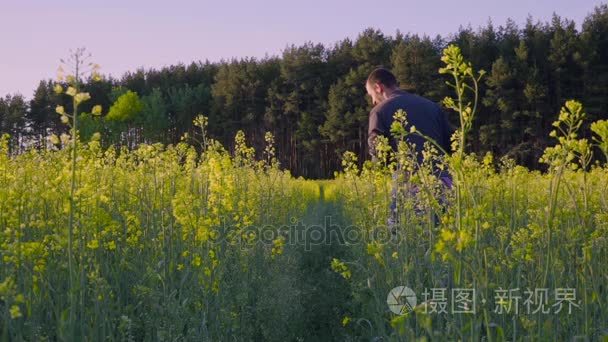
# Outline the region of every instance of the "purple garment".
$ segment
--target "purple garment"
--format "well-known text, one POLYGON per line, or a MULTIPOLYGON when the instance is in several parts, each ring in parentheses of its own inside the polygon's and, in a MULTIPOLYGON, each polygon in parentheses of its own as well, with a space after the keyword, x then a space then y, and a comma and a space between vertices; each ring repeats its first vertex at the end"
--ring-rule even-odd
MULTIPOLYGON (((393 186, 391 194, 392 198, 390 208, 390 217, 396 221, 397 217, 397 197, 398 185, 396 181, 398 174, 396 171, 392 176, 393 180, 393 186)), ((442 206, 447 205, 447 199, 445 195, 445 192, 453 188, 453 181, 451 175, 441 176, 439 178, 444 186, 444 190, 438 200, 442 206)), ((407 192, 410 196, 415 198, 419 191, 418 185, 406 185, 408 188, 407 192)), ((416 214, 422 214, 422 209, 416 208, 416 214)))

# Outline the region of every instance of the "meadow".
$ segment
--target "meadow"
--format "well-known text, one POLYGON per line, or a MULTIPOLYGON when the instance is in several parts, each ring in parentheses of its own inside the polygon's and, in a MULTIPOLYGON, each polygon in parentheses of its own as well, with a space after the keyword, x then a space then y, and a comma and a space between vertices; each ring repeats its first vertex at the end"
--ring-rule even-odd
MULTIPOLYGON (((78 71, 56 87, 74 98, 72 112, 56 109, 72 134, 50 138, 49 146, 13 156, 8 149, 8 136, 0 139, 0 338, 4 341, 324 341, 510 341, 603 340, 608 339, 608 267, 608 167, 600 161, 608 154, 608 120, 591 124, 594 139, 580 138, 585 116, 584 108, 576 100, 565 103, 551 133, 556 145, 546 149, 541 161, 548 167, 545 172, 529 170, 508 159, 468 154, 466 138, 475 117, 476 87, 484 72, 476 73, 454 45, 444 50, 442 74, 447 74, 456 95, 443 103, 459 115, 460 123, 449 155, 442 154, 431 140, 425 147, 425 163, 418 164, 405 138, 410 134, 423 134, 408 126, 406 112, 396 113, 392 132, 399 140, 399 149, 393 153, 383 140, 379 141, 379 160, 360 162, 353 153, 344 153, 341 171, 331 180, 316 181, 293 177, 275 160, 273 135, 267 134, 264 152, 249 148, 242 132, 236 135, 234 151, 229 151, 206 135, 207 121, 202 115, 194 121, 200 132, 175 145, 143 144, 134 149, 114 146, 102 149, 99 134, 85 142, 78 138, 78 105, 88 100, 88 94, 80 92, 78 71), (415 292, 417 301, 395 311, 386 303, 390 292, 396 286, 406 286, 415 292), (398 184, 397 198, 399 219, 395 235, 386 226, 394 183, 398 184), (438 164, 454 176, 454 189, 445 190, 431 170, 438 164), (415 196, 407 189, 415 184, 419 190, 415 196)), ((92 116, 103 110, 93 107, 92 116)))

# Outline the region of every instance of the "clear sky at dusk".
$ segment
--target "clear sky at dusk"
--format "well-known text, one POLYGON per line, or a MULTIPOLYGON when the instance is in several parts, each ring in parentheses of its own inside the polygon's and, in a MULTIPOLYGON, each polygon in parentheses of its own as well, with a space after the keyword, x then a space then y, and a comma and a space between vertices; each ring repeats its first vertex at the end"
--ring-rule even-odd
POLYGON ((0 0, 0 29, 2 33, 0 61, 0 95, 19 92, 30 98, 40 79, 54 77, 61 58, 66 57, 70 48, 85 46, 93 55, 93 61, 101 65, 103 73, 119 76, 126 71, 208 59, 214 61, 236 57, 276 55, 288 44, 301 44, 308 41, 330 44, 347 37, 354 38, 367 27, 379 28, 386 34, 393 35, 397 30, 431 36, 455 33, 460 25, 471 25, 475 28, 486 23, 490 17, 496 26, 503 25, 508 17, 522 25, 529 14, 541 21, 549 21, 553 13, 576 21, 579 27, 586 15, 604 1, 582 0, 478 0, 444 1, 431 0, 415 1, 406 0, 362 1, 357 0, 339 1, 324 0, 290 1, 214 1, 198 0, 148 1, 108 0, 103 1, 41 0, 0 0))

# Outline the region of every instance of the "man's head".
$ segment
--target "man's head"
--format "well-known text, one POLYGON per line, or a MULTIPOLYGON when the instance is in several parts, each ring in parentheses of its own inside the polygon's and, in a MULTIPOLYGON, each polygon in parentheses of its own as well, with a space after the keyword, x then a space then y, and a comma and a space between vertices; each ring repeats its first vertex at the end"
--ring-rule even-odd
POLYGON ((397 82, 395 77, 388 69, 382 68, 377 68, 370 73, 366 82, 366 89, 368 94, 372 99, 372 103, 375 105, 380 102, 387 98, 397 87, 397 82))

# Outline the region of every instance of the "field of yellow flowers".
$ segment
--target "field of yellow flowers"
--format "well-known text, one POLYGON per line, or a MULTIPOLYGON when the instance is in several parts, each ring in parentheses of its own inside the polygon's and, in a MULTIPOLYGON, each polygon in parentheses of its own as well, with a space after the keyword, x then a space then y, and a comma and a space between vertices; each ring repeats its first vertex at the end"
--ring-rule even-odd
POLYGON ((558 181, 555 174, 541 174, 510 163, 495 163, 488 157, 483 161, 469 156, 465 161, 461 203, 458 209, 454 193, 449 199, 450 205, 436 211, 440 220, 439 225, 427 213, 435 211, 432 201, 425 202, 423 195, 413 199, 403 195, 397 237, 387 234, 386 223, 390 198, 390 182, 370 165, 359 171, 353 164, 325 191, 342 203, 345 213, 365 238, 351 244, 346 259, 335 258, 331 267, 352 290, 358 306, 345 313, 343 319, 350 332, 349 336, 383 337, 389 340, 455 340, 478 341, 528 340, 563 341, 579 338, 583 340, 605 340, 608 335, 607 317, 608 251, 608 167, 595 167, 588 171, 564 170, 558 181), (387 305, 387 294, 396 286, 407 286, 417 294, 417 305, 411 312, 393 313, 387 305), (422 215, 412 214, 415 205, 421 205, 427 209, 422 215), (468 297, 461 300, 457 297, 466 293, 468 297))
POLYGON ((495 161, 491 154, 479 157, 465 153, 466 137, 474 118, 476 100, 470 104, 463 99, 468 92, 470 98, 476 99, 478 82, 484 73, 475 74, 454 45, 444 51, 442 61, 447 65, 439 71, 452 77, 456 98, 447 98, 443 104, 460 114, 460 128, 452 138, 452 152, 448 157, 437 153, 438 146, 429 141, 425 147, 425 161, 419 164, 404 139, 409 134, 420 134, 413 128, 406 132, 407 116, 405 112, 397 112, 391 132, 399 141, 399 150, 392 154, 385 139, 378 147, 381 162, 365 162, 361 168, 354 154, 346 152, 343 161, 344 169, 324 191, 338 202, 359 233, 347 254, 347 259, 333 258, 331 268, 349 284, 356 306, 342 320, 344 326, 350 327, 349 336, 364 336, 369 339, 395 340, 524 341, 608 340, 608 165, 593 161, 593 150, 608 157, 608 120, 598 121, 589 125, 594 139, 579 138, 586 114, 579 101, 567 101, 561 110, 550 134, 557 143, 546 149, 540 161, 548 166, 547 172, 531 171, 507 159, 495 161), (386 233, 393 186, 398 205, 396 234, 386 233), (432 172, 437 167, 447 169, 453 177, 454 187, 447 190, 432 172))
POLYGON ((184 144, 174 146, 146 145, 132 151, 99 148, 99 142, 93 141, 79 148, 74 204, 74 221, 70 247, 69 227, 71 171, 70 149, 29 153, 8 158, 5 139, 0 146, 0 335, 2 340, 69 340, 142 339, 172 340, 178 336, 211 337, 228 336, 248 319, 235 316, 246 303, 248 285, 262 286, 268 275, 280 271, 281 262, 273 259, 283 253, 283 241, 275 227, 303 214, 309 203, 318 197, 318 187, 311 182, 292 178, 288 173, 267 165, 249 165, 216 146, 199 155, 192 146, 184 144), (258 244, 263 237, 269 240, 258 244))
POLYGON ((404 138, 409 134, 421 134, 413 128, 407 130, 407 112, 397 112, 392 130, 400 145, 395 153, 380 139, 378 160, 361 162, 351 153, 344 154, 343 169, 333 180, 315 181, 293 177, 275 161, 273 135, 266 134, 267 147, 257 156, 238 132, 233 153, 205 136, 206 118, 195 119, 201 135, 175 145, 145 144, 133 150, 116 147, 102 148, 98 136, 85 143, 78 138, 77 105, 89 98, 79 91, 77 76, 56 88, 74 98, 73 114, 57 108, 72 134, 53 138, 48 148, 11 156, 6 137, 0 138, 0 340, 5 341, 434 341, 571 340, 605 340, 608 335, 608 166, 593 162, 593 150, 608 154, 608 120, 592 123, 593 141, 578 137, 586 114, 577 101, 567 101, 554 125, 555 146, 548 148, 542 159, 549 169, 545 172, 531 171, 508 160, 465 153, 467 131, 471 129, 475 108, 463 99, 467 90, 473 98, 479 78, 453 45, 444 52, 442 72, 453 78, 456 97, 443 103, 459 114, 461 124, 449 155, 441 154, 431 141, 425 148, 425 162, 418 164, 404 138), (454 188, 445 189, 431 171, 438 165, 453 174, 454 188), (396 225, 387 228, 393 189, 398 208, 396 225), (390 302, 395 288, 406 287, 414 293, 390 302))

